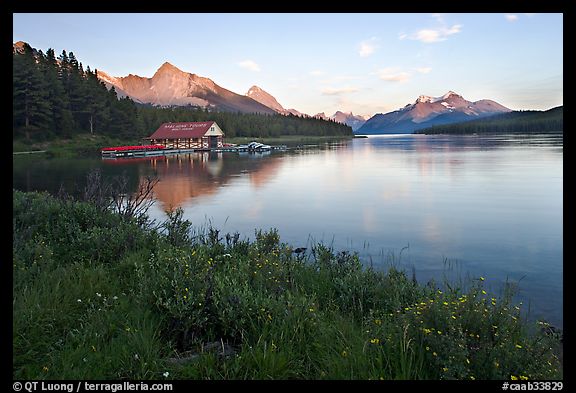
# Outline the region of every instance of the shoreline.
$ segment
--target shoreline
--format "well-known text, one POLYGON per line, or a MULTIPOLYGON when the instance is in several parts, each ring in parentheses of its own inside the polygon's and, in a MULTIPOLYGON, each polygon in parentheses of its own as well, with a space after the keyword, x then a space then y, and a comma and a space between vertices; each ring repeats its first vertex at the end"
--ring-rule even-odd
POLYGON ((514 287, 505 287, 502 295, 489 294, 484 288, 484 277, 472 277, 468 288, 419 284, 393 267, 384 273, 362 267, 357 255, 318 244, 300 250, 281 242, 277 230, 256 231, 255 240, 242 239, 236 234, 222 234, 212 226, 190 238, 191 223, 182 219, 182 211, 173 211, 163 225, 164 233, 112 212, 99 210, 96 205, 80 201, 60 200, 45 194, 13 191, 14 213, 14 332, 20 332, 13 344, 15 379, 60 378, 116 379, 119 366, 126 377, 152 380, 167 372, 176 379, 428 379, 493 380, 520 379, 553 380, 562 378, 561 342, 552 327, 544 321, 532 328, 520 317, 521 308, 512 301, 514 287), (202 348, 215 347, 214 342, 222 343, 222 355, 202 348), (71 336, 67 333, 81 319, 83 327, 71 336), (47 311, 53 328, 44 330, 47 311), (37 352, 33 359, 26 355, 34 347, 37 352), (98 362, 102 356, 110 362, 98 362), (59 216, 55 224, 50 217, 59 216))

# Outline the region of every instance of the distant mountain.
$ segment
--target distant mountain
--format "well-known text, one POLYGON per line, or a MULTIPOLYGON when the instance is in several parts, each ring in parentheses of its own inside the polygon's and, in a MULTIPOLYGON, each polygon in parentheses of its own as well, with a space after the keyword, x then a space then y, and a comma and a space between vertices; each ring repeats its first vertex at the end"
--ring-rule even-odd
POLYGON ((485 99, 474 102, 468 101, 455 92, 450 91, 439 97, 434 97, 421 95, 413 104, 409 104, 398 110, 384 114, 377 114, 367 120, 365 124, 354 132, 358 134, 380 134, 403 133, 412 133, 416 130, 436 125, 452 123, 475 119, 502 113, 510 112, 511 110, 494 101, 485 99))
POLYGON ((217 110, 247 113, 256 113, 273 114, 274 110, 248 97, 236 94, 216 84, 210 79, 183 71, 166 61, 156 72, 151 79, 131 74, 124 77, 113 77, 99 70, 98 77, 109 87, 114 86, 119 95, 129 97, 137 102, 163 106, 182 106, 189 105, 212 108, 217 110))
POLYGON ((256 101, 272 109, 278 113, 285 115, 291 114, 298 116, 308 116, 305 114, 300 112, 295 109, 286 109, 270 94, 259 87, 254 85, 250 88, 246 94, 246 96, 251 98, 256 101))
POLYGON ((559 106, 545 111, 514 111, 483 118, 461 122, 434 126, 418 130, 416 133, 421 134, 471 134, 504 133, 508 134, 512 133, 519 134, 544 133, 563 133, 563 106, 559 106))
POLYGON ((354 132, 366 123, 366 119, 362 116, 358 115, 353 115, 352 112, 347 113, 339 111, 337 111, 334 115, 329 118, 341 123, 345 124, 351 127, 354 132))
MULTIPOLYGON (((286 109, 270 94, 257 86, 252 86, 245 95, 274 110, 278 113, 285 115, 293 114, 291 115, 310 117, 310 116, 295 109, 286 109)), ((345 124, 351 127, 353 131, 362 126, 367 120, 361 116, 352 114, 352 112, 348 113, 340 111, 337 111, 334 115, 327 117, 324 112, 317 114, 311 117, 327 120, 333 120, 340 123, 345 124)))
POLYGON ((340 111, 336 111, 333 116, 328 116, 323 112, 315 114, 313 117, 325 120, 333 120, 337 122, 345 124, 351 127, 355 131, 361 127, 366 121, 366 119, 359 115, 353 115, 352 112, 347 113, 340 111))

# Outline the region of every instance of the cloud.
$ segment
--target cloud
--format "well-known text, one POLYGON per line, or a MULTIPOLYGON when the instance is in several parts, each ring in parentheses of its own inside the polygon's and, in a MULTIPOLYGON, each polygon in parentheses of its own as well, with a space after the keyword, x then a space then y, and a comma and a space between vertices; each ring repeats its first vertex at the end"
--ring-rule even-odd
POLYGON ((505 17, 508 21, 513 22, 517 21, 518 19, 518 15, 512 14, 506 14, 505 17))
POLYGON ((326 88, 322 90, 322 95, 333 95, 337 96, 339 95, 357 92, 359 91, 359 89, 354 87, 344 87, 342 88, 326 88))
POLYGON ((420 41, 424 43, 433 43, 442 41, 446 40, 448 36, 461 32, 462 25, 457 24, 447 28, 448 27, 443 27, 435 29, 422 29, 418 31, 409 38, 420 41))
POLYGON ((387 81, 394 82, 405 82, 410 78, 410 74, 407 72, 401 71, 397 68, 392 67, 389 67, 378 70, 376 73, 380 79, 387 81))
POLYGON ((440 32, 437 30, 427 29, 423 29, 418 31, 412 39, 418 40, 422 42, 427 43, 436 42, 441 40, 440 32))
POLYGON ((428 74, 433 69, 430 67, 419 67, 414 69, 416 70, 416 71, 423 74, 428 74))
POLYGON ((320 76, 324 75, 324 72, 320 70, 313 70, 312 72, 311 70, 309 74, 313 76, 320 76))
POLYGON ((239 61, 238 65, 243 68, 247 69, 251 71, 258 72, 260 71, 260 66, 255 62, 251 60, 245 60, 240 62, 239 61))
POLYGON ((450 36, 462 32, 462 25, 460 24, 447 25, 444 18, 444 14, 431 14, 432 18, 434 18, 438 25, 438 27, 430 28, 425 28, 418 30, 414 33, 409 35, 403 32, 399 34, 399 39, 402 40, 406 39, 417 40, 426 43, 432 43, 444 41, 450 36))
POLYGON ((367 57, 371 55, 375 52, 378 47, 376 44, 377 39, 374 37, 370 39, 363 41, 359 44, 359 50, 358 52, 361 57, 367 57))

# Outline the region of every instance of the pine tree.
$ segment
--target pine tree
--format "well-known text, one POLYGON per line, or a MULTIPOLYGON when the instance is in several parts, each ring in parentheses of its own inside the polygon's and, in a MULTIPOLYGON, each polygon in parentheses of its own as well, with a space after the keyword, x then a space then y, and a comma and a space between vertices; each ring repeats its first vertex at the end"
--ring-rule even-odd
POLYGON ((50 48, 46 53, 46 60, 45 64, 44 77, 47 85, 48 97, 51 106, 52 116, 51 130, 58 136, 64 136, 70 133, 72 129, 72 117, 67 104, 67 99, 62 82, 59 77, 59 66, 54 54, 54 50, 50 48))
MULTIPOLYGON (((44 80, 31 47, 26 44, 23 55, 13 55, 13 126, 14 130, 22 129, 27 140, 31 140, 31 134, 43 129, 50 129, 50 107, 47 97, 47 85, 44 80)), ((41 52, 36 55, 42 59, 43 55, 41 52)))

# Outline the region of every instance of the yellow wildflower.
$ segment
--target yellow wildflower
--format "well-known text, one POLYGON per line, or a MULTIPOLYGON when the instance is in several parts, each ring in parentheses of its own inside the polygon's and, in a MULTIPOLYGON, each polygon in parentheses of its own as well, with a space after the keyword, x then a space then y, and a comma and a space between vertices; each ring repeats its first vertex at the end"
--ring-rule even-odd
POLYGON ((373 338, 375 339, 372 339, 369 341, 373 344, 379 344, 380 342, 381 341, 377 338, 373 338))

